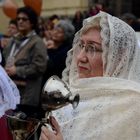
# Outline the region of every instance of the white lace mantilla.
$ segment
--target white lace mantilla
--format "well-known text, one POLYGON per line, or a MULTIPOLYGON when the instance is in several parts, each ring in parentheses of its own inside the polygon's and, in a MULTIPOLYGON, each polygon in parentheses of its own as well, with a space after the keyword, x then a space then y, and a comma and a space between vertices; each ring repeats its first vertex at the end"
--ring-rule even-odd
MULTIPOLYGON (((101 34, 103 54, 102 55, 104 67, 104 76, 121 77, 119 78, 129 79, 131 80, 140 82, 140 55, 140 47, 138 47, 138 43, 135 31, 127 24, 121 20, 108 14, 104 12, 101 12, 95 16, 89 18, 84 20, 84 24, 83 28, 87 25, 92 24, 96 18, 96 17, 100 17, 101 34)), ((72 78, 77 77, 77 70, 75 62, 75 53, 79 39, 80 33, 82 29, 75 35, 73 46, 73 48, 68 52, 68 56, 66 62, 66 68, 63 72, 63 80, 69 83, 70 84, 72 78)))

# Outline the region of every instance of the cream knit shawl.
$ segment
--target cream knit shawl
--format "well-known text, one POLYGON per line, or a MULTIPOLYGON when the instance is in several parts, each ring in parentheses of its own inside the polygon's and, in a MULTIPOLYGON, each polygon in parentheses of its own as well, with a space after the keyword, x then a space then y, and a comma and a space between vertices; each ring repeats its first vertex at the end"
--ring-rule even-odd
POLYGON ((131 81, 121 79, 113 78, 102 78, 98 77, 98 78, 87 79, 76 81, 71 89, 73 88, 72 92, 76 94, 76 93, 80 93, 81 100, 78 107, 74 111, 70 105, 69 105, 54 112, 53 116, 54 115, 58 121, 61 127, 64 138, 64 140, 140 140, 140 110, 139 112, 140 104, 140 88, 139 84, 131 81))

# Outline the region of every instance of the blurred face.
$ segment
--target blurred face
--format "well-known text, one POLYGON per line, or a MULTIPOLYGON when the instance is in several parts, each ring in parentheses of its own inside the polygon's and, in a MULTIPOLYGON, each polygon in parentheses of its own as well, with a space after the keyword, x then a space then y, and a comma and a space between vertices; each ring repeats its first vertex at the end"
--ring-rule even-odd
POLYGON ((78 53, 76 61, 77 61, 77 66, 78 70, 79 78, 86 78, 99 76, 103 76, 103 66, 102 55, 102 51, 101 40, 100 31, 96 29, 89 29, 88 31, 81 36, 79 46, 79 53, 78 53))
POLYGON ((19 32, 25 34, 29 33, 32 29, 32 24, 31 24, 29 19, 27 15, 23 13, 19 13, 17 16, 17 23, 19 32))
POLYGON ((15 24, 9 24, 8 28, 8 32, 7 30, 9 36, 12 36, 18 32, 18 30, 15 24))
POLYGON ((63 29, 59 28, 55 28, 52 33, 52 39, 56 42, 63 42, 64 40, 64 33, 63 29))

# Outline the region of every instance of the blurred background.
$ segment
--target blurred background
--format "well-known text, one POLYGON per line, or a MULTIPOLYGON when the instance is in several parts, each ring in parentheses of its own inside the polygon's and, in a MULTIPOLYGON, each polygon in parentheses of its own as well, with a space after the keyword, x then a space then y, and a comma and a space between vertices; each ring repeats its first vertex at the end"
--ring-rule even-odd
MULTIPOLYGON (((140 1, 138 0, 42 0, 43 6, 42 4, 41 17, 45 17, 45 18, 55 14, 59 15, 59 16, 72 18, 76 12, 77 11, 82 11, 85 15, 85 17, 87 13, 92 12, 92 10, 94 10, 96 4, 101 4, 103 10, 108 12, 113 15, 118 16, 120 16, 125 13, 133 13, 138 19, 140 16, 140 8, 139 10, 140 5, 140 1)), ((0 21, 1 25, 0 28, 0 32, 4 33, 6 28, 7 28, 9 19, 4 13, 2 9, 2 5, 5 0, 0 0, 0 21)), ((24 5, 23 0, 13 0, 18 6, 19 7, 23 6, 24 5)))

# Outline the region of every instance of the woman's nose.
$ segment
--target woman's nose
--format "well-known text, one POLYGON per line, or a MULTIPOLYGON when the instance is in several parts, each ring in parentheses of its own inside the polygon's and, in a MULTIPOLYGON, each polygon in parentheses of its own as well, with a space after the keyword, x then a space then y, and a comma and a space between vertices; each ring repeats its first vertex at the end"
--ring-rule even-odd
POLYGON ((81 61, 86 62, 87 60, 87 56, 85 50, 85 48, 83 48, 83 50, 82 48, 77 56, 77 60, 78 59, 81 61))

